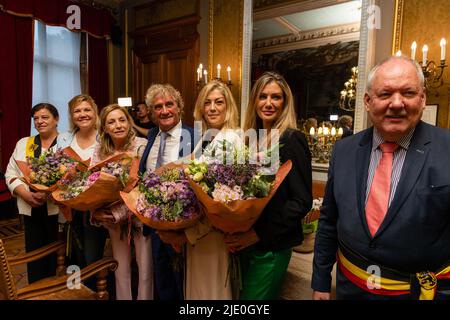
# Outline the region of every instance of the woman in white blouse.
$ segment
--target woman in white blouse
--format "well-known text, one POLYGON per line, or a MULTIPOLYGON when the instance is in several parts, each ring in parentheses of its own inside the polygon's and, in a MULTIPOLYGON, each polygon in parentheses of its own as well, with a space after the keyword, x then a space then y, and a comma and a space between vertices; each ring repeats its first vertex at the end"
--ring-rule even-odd
MULTIPOLYGON (((56 151, 57 131, 57 127, 59 116, 57 109, 52 105, 48 103, 41 103, 36 105, 32 108, 31 113, 35 127, 39 134, 35 136, 25 137, 19 140, 9 161, 5 175, 6 182, 10 191, 17 198, 18 212, 23 216, 25 239, 25 248, 26 252, 38 249, 56 240, 58 229, 58 207, 48 199, 46 194, 42 192, 34 192, 23 182, 19 178, 23 176, 15 160, 22 161, 26 161, 26 157, 38 157, 44 152, 50 149, 56 151)), ((56 256, 52 255, 27 264, 27 270, 28 282, 31 283, 55 274, 56 268, 56 256)))
MULTIPOLYGON (((85 94, 74 96, 68 103, 69 113, 70 131, 63 133, 58 136, 58 147, 61 148, 71 147, 80 157, 84 161, 92 158, 97 142, 97 138, 99 125, 98 108, 93 98, 85 94)), ((72 237, 71 264, 75 264, 82 268, 102 258, 107 235, 106 229, 90 225, 89 212, 83 212, 72 210, 72 229, 74 233, 72 237)), ((60 213, 60 221, 62 217, 60 213)))
MULTIPOLYGON (((182 232, 158 232, 162 240, 173 245, 180 245, 187 242, 185 300, 227 300, 232 299, 232 291, 230 279, 228 273, 229 253, 221 232, 214 229, 206 217, 198 223, 182 232)), ((227 85, 219 81, 211 81, 201 89, 196 102, 194 112, 194 120, 202 122, 203 137, 194 150, 194 155, 201 160, 203 151, 207 146, 214 148, 216 157, 224 156, 220 149, 224 140, 238 148, 244 145, 237 131, 239 127, 237 106, 230 90, 227 85)))

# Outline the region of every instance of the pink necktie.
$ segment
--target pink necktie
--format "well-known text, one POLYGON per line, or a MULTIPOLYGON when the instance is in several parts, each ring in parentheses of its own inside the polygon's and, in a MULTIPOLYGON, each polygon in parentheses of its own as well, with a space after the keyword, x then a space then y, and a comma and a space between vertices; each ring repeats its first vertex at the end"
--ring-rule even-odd
POLYGON ((391 179, 393 160, 393 153, 398 148, 398 144, 385 142, 380 145, 380 149, 382 150, 382 156, 376 169, 370 190, 366 207, 366 218, 369 229, 372 236, 375 234, 382 222, 387 212, 390 193, 391 179))

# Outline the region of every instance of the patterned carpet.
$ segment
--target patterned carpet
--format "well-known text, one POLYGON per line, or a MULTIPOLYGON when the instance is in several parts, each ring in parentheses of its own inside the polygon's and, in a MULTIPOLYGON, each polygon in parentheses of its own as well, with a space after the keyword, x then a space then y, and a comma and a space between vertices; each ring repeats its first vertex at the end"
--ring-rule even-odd
MULTIPOLYGON (((3 240, 6 251, 8 257, 12 257, 16 256, 25 251, 24 244, 24 240, 23 229, 19 218, 13 218, 15 219, 0 220, 0 239, 3 240)), ((10 268, 15 278, 16 287, 19 289, 27 285, 26 265, 21 265, 10 268)))
POLYGON ((0 239, 5 240, 13 238, 19 236, 21 236, 23 232, 23 229, 19 218, 13 218, 15 219, 1 220, 0 221, 0 239))
MULTIPOLYGON (((292 256, 282 290, 281 297, 286 300, 309 300, 312 296, 312 290, 310 287, 312 272, 312 265, 313 253, 306 254, 294 252, 292 256)), ((19 219, 12 219, 8 220, 0 220, 0 237, 4 243, 8 257, 16 256, 24 251, 24 240, 23 231, 21 227, 19 219)), ((27 284, 26 265, 22 265, 12 268, 12 272, 15 278, 17 288, 22 288, 27 284)), ((105 249, 105 256, 112 256, 112 249, 108 240, 105 249)), ((335 285, 333 284, 332 296, 334 296, 335 285)))

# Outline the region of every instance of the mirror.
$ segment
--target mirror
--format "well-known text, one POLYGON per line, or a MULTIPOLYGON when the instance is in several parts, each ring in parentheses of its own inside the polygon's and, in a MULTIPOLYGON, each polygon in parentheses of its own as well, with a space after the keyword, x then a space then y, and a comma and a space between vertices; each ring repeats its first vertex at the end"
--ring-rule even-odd
MULTIPOLYGON (((265 71, 272 70, 282 74, 289 84, 294 95, 298 121, 300 125, 308 118, 313 117, 317 119, 319 123, 330 120, 330 115, 349 115, 354 117, 354 111, 345 110, 339 107, 342 92, 352 75, 352 68, 358 66, 359 52, 361 11, 362 1, 349 0, 345 1, 340 0, 332 1, 319 0, 280 4, 283 1, 254 0, 253 11, 253 32, 250 85, 265 71)), ((351 109, 354 109, 355 93, 352 93, 351 109)))

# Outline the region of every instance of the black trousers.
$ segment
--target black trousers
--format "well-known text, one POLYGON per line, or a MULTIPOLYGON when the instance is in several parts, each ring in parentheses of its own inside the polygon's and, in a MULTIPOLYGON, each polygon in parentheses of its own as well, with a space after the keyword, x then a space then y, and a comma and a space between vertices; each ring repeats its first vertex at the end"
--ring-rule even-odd
MULTIPOLYGON (((32 208, 31 216, 24 215, 25 243, 26 252, 29 252, 38 249, 57 240, 58 226, 58 215, 53 215, 49 216, 47 212, 47 206, 45 203, 44 205, 36 208, 32 208)), ((27 263, 27 267, 28 283, 32 283, 42 279, 56 274, 56 254, 52 254, 39 260, 27 263)))

